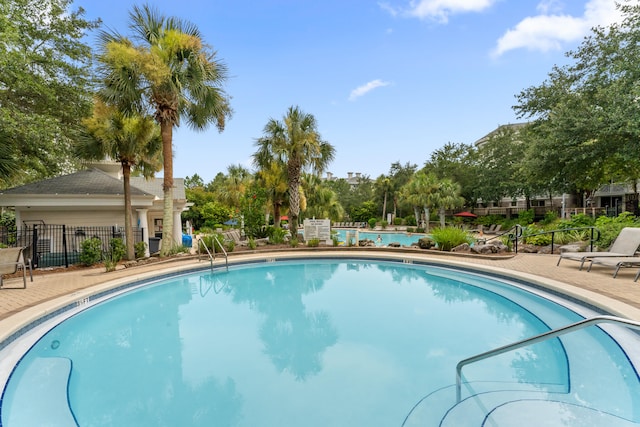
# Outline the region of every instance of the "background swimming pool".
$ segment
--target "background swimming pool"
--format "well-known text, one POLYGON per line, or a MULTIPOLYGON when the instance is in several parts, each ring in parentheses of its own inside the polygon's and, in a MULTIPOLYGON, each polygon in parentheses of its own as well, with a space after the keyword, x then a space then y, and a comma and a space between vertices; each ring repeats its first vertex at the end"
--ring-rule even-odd
MULTIPOLYGON (((417 244, 420 238, 426 236, 426 234, 417 233, 395 232, 358 231, 357 235, 359 240, 363 240, 367 239, 372 241, 378 246, 386 246, 392 243, 398 243, 403 246, 410 246, 413 244, 417 244), (377 239, 379 235, 380 240, 377 239)), ((341 244, 349 245, 349 241, 351 245, 355 245, 356 237, 356 230, 344 229, 334 229, 337 233, 338 239, 341 244)))
MULTIPOLYGON (((181 276, 125 294, 77 315, 48 332, 21 361, 3 395, 1 418, 3 426, 47 424, 62 414, 43 411, 68 386, 68 402, 79 426, 157 426, 161 425, 200 426, 327 426, 331 425, 380 426, 400 425, 422 398, 454 382, 455 364, 462 358, 580 319, 577 314, 512 287, 483 278, 429 266, 350 260, 319 260, 302 263, 277 262, 233 268, 229 271, 181 276), (57 368, 69 360, 69 376, 60 375, 57 368)), ((537 392, 554 393, 638 422, 638 378, 621 349, 598 330, 578 331, 565 341, 553 340, 465 367, 465 378, 480 387, 524 387, 537 392)))

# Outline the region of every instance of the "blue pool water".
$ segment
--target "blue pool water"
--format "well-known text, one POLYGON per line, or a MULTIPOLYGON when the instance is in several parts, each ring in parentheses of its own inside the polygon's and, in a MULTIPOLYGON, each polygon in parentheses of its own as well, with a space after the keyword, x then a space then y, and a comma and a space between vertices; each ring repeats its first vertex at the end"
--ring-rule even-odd
MULTIPOLYGON (((165 279, 112 298, 80 312, 48 331, 22 358, 4 389, 0 412, 2 426, 61 425, 101 426, 382 426, 439 425, 428 417, 453 419, 449 425, 515 425, 471 423, 468 407, 457 414, 450 410, 456 363, 463 358, 582 319, 581 307, 566 308, 512 284, 482 276, 434 266, 379 261, 333 259, 298 262, 274 262, 232 267, 229 271, 207 271, 165 279)), ((636 425, 640 420, 640 388, 637 374, 623 349, 599 328, 591 328, 464 367, 466 405, 473 394, 500 397, 503 392, 521 415, 523 402, 553 402, 569 418, 597 412, 607 423, 566 425, 636 425)), ((492 416, 509 416, 504 404, 497 404, 492 416)))
MULTIPOLYGON (((392 243, 398 243, 402 246, 410 246, 413 244, 417 244, 420 238, 426 236, 426 234, 417 233, 395 232, 358 231, 358 240, 363 240, 367 239, 374 242, 378 246, 387 246, 392 243)), ((356 230, 344 229, 334 229, 337 233, 339 242, 344 245, 355 245, 356 239, 356 230)))

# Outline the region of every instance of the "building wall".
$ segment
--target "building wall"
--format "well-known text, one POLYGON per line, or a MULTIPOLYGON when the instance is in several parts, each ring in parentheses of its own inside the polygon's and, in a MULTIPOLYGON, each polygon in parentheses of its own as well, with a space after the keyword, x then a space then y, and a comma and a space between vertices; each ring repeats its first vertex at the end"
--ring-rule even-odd
POLYGON ((116 225, 124 227, 125 222, 123 209, 116 210, 72 210, 57 210, 41 211, 25 209, 20 211, 20 223, 27 222, 31 222, 44 221, 45 224, 51 224, 73 226, 112 226, 116 225))

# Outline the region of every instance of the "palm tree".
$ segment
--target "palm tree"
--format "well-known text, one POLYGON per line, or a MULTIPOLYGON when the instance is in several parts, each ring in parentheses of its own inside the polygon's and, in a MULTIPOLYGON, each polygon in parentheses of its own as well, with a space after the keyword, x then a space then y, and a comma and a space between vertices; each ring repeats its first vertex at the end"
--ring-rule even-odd
POLYGON ((439 181, 438 190, 434 193, 434 205, 438 208, 440 219, 440 223, 441 227, 445 227, 445 209, 451 209, 464 204, 464 198, 460 196, 461 189, 459 184, 449 179, 444 179, 439 181))
POLYGON ((305 170, 311 170, 317 174, 322 174, 334 157, 335 149, 332 145, 321 139, 314 116, 303 112, 297 107, 291 106, 281 122, 274 119, 269 120, 264 129, 264 136, 258 139, 256 143, 258 150, 254 156, 260 158, 263 163, 270 158, 274 161, 280 161, 286 164, 286 170, 288 182, 289 202, 289 213, 292 233, 297 233, 300 210, 300 191, 301 173, 305 170))
POLYGON ((413 205, 417 223, 420 224, 420 215, 419 208, 423 209, 425 217, 425 222, 424 227, 426 232, 429 233, 429 227, 430 209, 435 206, 435 194, 439 189, 438 181, 435 175, 422 170, 417 172, 410 178, 409 182, 402 187, 402 194, 405 196, 407 201, 413 205))
POLYGON ((130 180, 132 169, 141 171, 144 177, 150 177, 160 170, 162 164, 161 153, 162 143, 159 127, 151 116, 125 116, 115 108, 107 106, 96 100, 92 117, 84 120, 86 131, 78 140, 75 146, 75 154, 80 158, 87 160, 102 160, 108 157, 121 163, 123 176, 125 215, 125 227, 126 255, 127 259, 135 259, 134 249, 132 223, 130 180))
MULTIPOLYGON (((383 194, 383 198, 382 219, 386 221, 387 202, 389 193, 392 191, 392 185, 391 180, 388 176, 380 175, 375 182, 376 189, 383 194)), ((416 220, 418 219, 416 216, 416 220)))
POLYGON ((272 159, 268 153, 265 157, 261 157, 260 152, 254 154, 253 163, 258 169, 255 175, 256 179, 261 187, 266 189, 267 198, 269 207, 265 213, 265 224, 269 224, 269 209, 274 217, 274 226, 279 228, 282 211, 287 205, 288 192, 288 184, 286 174, 286 165, 282 162, 272 159))
POLYGON ((133 32, 133 40, 115 33, 101 32, 100 37, 99 71, 103 79, 104 86, 100 91, 101 98, 108 104, 117 106, 126 113, 152 111, 161 129, 164 168, 163 190, 164 200, 163 229, 161 255, 167 255, 173 246, 173 161, 172 138, 173 130, 183 118, 195 129, 201 130, 213 123, 222 131, 226 120, 231 114, 229 98, 220 85, 226 80, 226 67, 215 58, 215 52, 205 45, 198 29, 192 24, 172 17, 167 18, 148 6, 134 6, 130 15, 130 27, 133 32))
POLYGON ((317 175, 309 174, 303 174, 302 185, 306 201, 305 217, 326 218, 336 221, 343 217, 344 213, 344 209, 338 200, 336 193, 323 182, 317 175))
POLYGON ((227 175, 226 175, 222 185, 217 190, 221 202, 229 206, 236 211, 240 208, 241 201, 251 182, 251 172, 246 168, 241 165, 230 165, 227 169, 227 175))

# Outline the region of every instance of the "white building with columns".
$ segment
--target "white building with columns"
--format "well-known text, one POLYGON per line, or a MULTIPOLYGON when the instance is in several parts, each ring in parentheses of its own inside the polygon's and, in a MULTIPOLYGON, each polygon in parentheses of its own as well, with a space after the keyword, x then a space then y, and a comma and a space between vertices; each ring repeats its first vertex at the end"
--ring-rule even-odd
MULTIPOLYGON (((114 226, 124 228, 125 219, 124 204, 124 191, 121 166, 118 162, 103 161, 89 164, 87 169, 71 174, 40 181, 0 191, 0 208, 14 208, 18 230, 27 223, 57 224, 75 227, 82 226, 114 226)), ((148 252, 162 232, 163 202, 162 178, 154 178, 147 180, 142 177, 131 177, 131 198, 133 226, 144 230, 143 236, 148 252)), ((181 213, 192 205, 186 200, 183 178, 175 178, 174 197, 173 239, 178 244, 182 244, 182 228, 181 213)))

